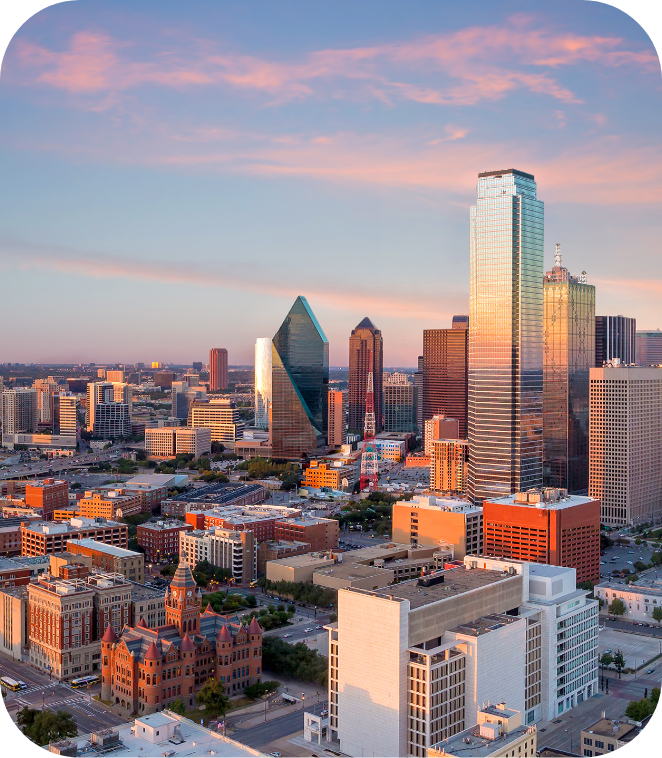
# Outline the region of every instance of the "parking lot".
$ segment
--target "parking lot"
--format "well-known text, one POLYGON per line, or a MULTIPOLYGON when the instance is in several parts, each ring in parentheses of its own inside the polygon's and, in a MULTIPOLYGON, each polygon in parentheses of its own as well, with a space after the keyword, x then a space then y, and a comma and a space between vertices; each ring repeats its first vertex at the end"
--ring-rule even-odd
MULTIPOLYGON (((652 554, 656 549, 635 544, 621 546, 615 545, 606 549, 605 555, 600 557, 601 564, 600 569, 601 578, 605 579, 611 577, 613 570, 627 568, 634 572, 634 564, 639 561, 646 564, 650 563, 652 554), (612 561, 613 557, 617 560, 612 561)), ((660 574, 662 577, 662 568, 660 574)))
MULTIPOLYGON (((636 667, 641 666, 657 656, 662 652, 662 640, 631 633, 605 628, 599 635, 599 652, 600 656, 608 650, 613 654, 618 650, 622 651, 625 661, 625 667, 636 667)), ((662 665, 659 660, 651 664, 650 668, 656 669, 662 665)))

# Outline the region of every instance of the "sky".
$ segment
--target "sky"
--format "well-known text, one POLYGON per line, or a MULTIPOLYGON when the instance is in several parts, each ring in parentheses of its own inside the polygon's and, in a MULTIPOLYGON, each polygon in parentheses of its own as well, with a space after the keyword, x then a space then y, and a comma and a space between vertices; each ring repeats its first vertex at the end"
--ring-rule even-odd
POLYGON ((571 273, 585 272, 597 291, 597 313, 633 315, 640 329, 662 328, 659 300, 662 293, 662 175, 660 62, 648 35, 631 17, 608 5, 578 0, 507 0, 319 1, 82 0, 51 6, 32 17, 14 36, 3 59, 0 80, 0 172, 11 180, 0 183, 0 279, 3 333, 0 342, 0 362, 206 362, 210 347, 227 347, 231 364, 252 364, 254 339, 273 336, 297 295, 305 295, 329 339, 331 365, 347 365, 349 331, 367 315, 383 332, 385 366, 415 366, 425 328, 447 328, 454 313, 468 313, 469 217, 479 171, 514 167, 534 174, 545 209, 545 253, 551 269, 556 242, 571 273))

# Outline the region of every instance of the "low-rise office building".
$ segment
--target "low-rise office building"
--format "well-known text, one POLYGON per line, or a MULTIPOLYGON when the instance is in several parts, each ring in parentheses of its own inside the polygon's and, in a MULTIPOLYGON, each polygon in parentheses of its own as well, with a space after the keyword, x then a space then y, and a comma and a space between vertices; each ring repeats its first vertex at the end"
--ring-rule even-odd
POLYGON ((160 520, 153 522, 148 522, 137 526, 137 543, 144 549, 145 561, 149 563, 159 563, 175 559, 179 554, 179 541, 180 533, 193 530, 192 525, 176 520, 160 520))
POLYGON ((466 554, 479 555, 483 553, 483 511, 479 506, 475 506, 465 500, 447 497, 418 496, 408 500, 402 500, 393 504, 392 535, 394 542, 416 545, 436 546, 442 541, 454 545, 454 558, 461 560, 466 554))
POLYGON ((148 457, 156 459, 166 459, 173 458, 178 454, 191 454, 198 458, 211 452, 211 429, 173 426, 165 426, 158 428, 145 428, 145 451, 148 457))
POLYGON ((599 756, 615 751, 631 742, 642 730, 642 726, 628 720, 611 720, 606 718, 603 710, 601 719, 581 731, 581 744, 580 749, 583 756, 599 756))
POLYGON ((75 539, 67 541, 67 551, 73 555, 90 557, 92 566, 96 569, 104 572, 120 574, 126 579, 140 584, 144 582, 144 555, 138 552, 106 544, 93 539, 75 539))
POLYGON ((128 525, 101 518, 91 518, 79 517, 66 522, 34 522, 21 526, 21 556, 41 556, 65 551, 68 539, 89 538, 125 549, 128 545, 128 525))
POLYGON ((354 485, 356 478, 356 468, 353 466, 335 466, 315 460, 313 460, 308 467, 304 469, 301 487, 311 487, 320 489, 326 488, 337 490, 351 491, 354 485))
POLYGON ((594 587, 594 596, 603 601, 604 605, 601 610, 602 615, 609 615, 609 607, 616 599, 620 599, 625 607, 625 612, 621 618, 632 621, 657 624, 652 615, 655 609, 662 606, 662 578, 645 577, 634 582, 627 584, 608 581, 600 583, 594 587))
POLYGON ((195 566, 198 562, 206 560, 213 566, 230 570, 233 578, 237 584, 248 584, 257 577, 257 546, 254 534, 249 530, 238 531, 216 527, 208 530, 193 530, 189 532, 182 532, 179 537, 180 558, 184 558, 191 566, 195 566))
POLYGON ((338 547, 339 533, 339 522, 335 519, 312 517, 301 515, 280 520, 275 523, 274 536, 276 540, 287 541, 297 541, 310 543, 313 550, 331 550, 338 547))
POLYGON ((257 571, 260 576, 264 575, 266 571, 266 566, 268 562, 303 554, 311 552, 312 549, 310 543, 298 541, 281 541, 272 540, 259 543, 257 551, 257 571))
POLYGON ((83 498, 77 503, 81 516, 89 518, 95 518, 99 517, 108 519, 125 518, 136 515, 142 512, 141 498, 138 494, 130 492, 121 487, 107 490, 89 490, 85 492, 83 498))

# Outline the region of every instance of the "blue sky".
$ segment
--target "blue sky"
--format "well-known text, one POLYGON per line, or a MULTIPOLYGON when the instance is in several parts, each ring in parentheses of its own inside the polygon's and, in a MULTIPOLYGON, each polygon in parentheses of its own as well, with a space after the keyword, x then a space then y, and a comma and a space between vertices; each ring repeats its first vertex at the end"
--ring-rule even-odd
POLYGON ((586 2, 337 2, 137 2, 80 0, 50 7, 30 19, 15 36, 4 58, 0 80, 0 158, 5 181, 0 188, 0 266, 4 314, 20 315, 20 329, 4 329, 0 361, 204 361, 211 346, 227 346, 231 363, 251 363, 254 338, 273 335, 297 294, 305 295, 329 338, 332 365, 346 365, 348 332, 367 314, 384 333, 385 365, 414 365, 422 346, 422 329, 449 326, 452 313, 468 312, 468 218, 478 171, 513 166, 535 174, 546 209, 546 255, 551 267, 555 242, 561 242, 565 265, 596 283, 598 311, 636 316, 639 328, 662 328, 658 302, 662 289, 659 206, 662 194, 660 66, 649 37, 632 19, 610 6, 586 2))

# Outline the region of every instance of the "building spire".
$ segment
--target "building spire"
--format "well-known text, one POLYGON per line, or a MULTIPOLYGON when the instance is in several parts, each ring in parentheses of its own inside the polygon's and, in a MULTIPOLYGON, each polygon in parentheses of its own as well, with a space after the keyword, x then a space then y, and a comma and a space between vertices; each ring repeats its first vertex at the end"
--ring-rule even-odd
POLYGON ((556 243, 555 262, 555 267, 561 267, 562 264, 561 261, 560 243, 556 243))

